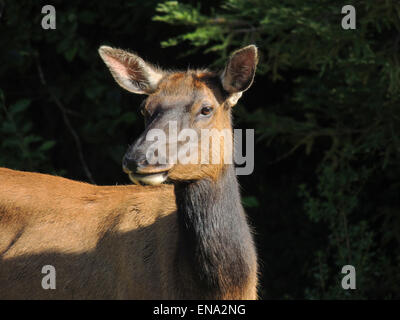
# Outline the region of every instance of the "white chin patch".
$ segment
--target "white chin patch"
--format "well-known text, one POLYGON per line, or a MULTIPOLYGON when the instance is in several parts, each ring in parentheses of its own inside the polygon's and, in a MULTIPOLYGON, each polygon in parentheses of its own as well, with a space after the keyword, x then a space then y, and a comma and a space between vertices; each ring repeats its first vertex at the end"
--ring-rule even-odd
POLYGON ((163 173, 152 174, 146 175, 142 175, 130 173, 129 176, 132 182, 139 185, 141 184, 154 185, 158 185, 163 183, 167 178, 167 173, 165 172, 163 173))

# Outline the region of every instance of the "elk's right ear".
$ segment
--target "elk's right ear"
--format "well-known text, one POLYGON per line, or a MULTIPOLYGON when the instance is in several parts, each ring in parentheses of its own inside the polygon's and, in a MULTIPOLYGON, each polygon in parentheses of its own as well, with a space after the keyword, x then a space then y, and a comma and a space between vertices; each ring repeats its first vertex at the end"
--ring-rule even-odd
POLYGON ((163 75, 162 71, 147 63, 140 57, 132 53, 119 49, 113 48, 106 46, 101 46, 99 49, 99 53, 101 57, 110 70, 111 73, 118 84, 125 89, 131 92, 139 94, 150 94, 155 91, 163 75))

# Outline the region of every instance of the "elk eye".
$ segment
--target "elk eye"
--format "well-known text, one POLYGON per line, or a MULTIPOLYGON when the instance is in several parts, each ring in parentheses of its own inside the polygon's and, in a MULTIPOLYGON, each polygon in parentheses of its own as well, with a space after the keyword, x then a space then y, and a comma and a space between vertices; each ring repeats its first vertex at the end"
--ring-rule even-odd
POLYGON ((209 106, 204 106, 206 107, 202 107, 201 112, 202 115, 207 116, 213 111, 213 108, 209 106))
POLYGON ((145 116, 146 112, 145 108, 143 106, 141 109, 140 107, 140 112, 142 116, 145 116))

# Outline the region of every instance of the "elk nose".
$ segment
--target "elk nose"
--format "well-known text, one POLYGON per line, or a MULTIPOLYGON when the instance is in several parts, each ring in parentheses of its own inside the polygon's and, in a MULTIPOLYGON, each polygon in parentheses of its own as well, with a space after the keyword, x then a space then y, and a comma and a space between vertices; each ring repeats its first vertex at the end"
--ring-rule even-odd
POLYGON ((135 157, 132 158, 126 155, 125 155, 122 162, 123 162, 123 169, 125 173, 135 172, 139 169, 147 166, 149 164, 148 163, 146 159, 138 159, 135 157))

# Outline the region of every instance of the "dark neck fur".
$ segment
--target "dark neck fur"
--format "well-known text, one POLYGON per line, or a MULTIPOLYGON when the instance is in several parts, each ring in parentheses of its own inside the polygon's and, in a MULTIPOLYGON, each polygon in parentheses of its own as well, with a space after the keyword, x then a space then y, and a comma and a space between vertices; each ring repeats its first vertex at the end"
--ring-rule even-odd
POLYGON ((226 167, 218 181, 202 180, 191 182, 183 182, 175 185, 175 191, 178 210, 179 235, 178 252, 178 266, 181 270, 180 279, 184 273, 186 292, 182 295, 188 294, 189 297, 211 299, 222 296, 228 291, 236 290, 245 284, 250 273, 256 269, 256 256, 252 238, 240 198, 239 187, 234 170, 232 165, 226 167))

